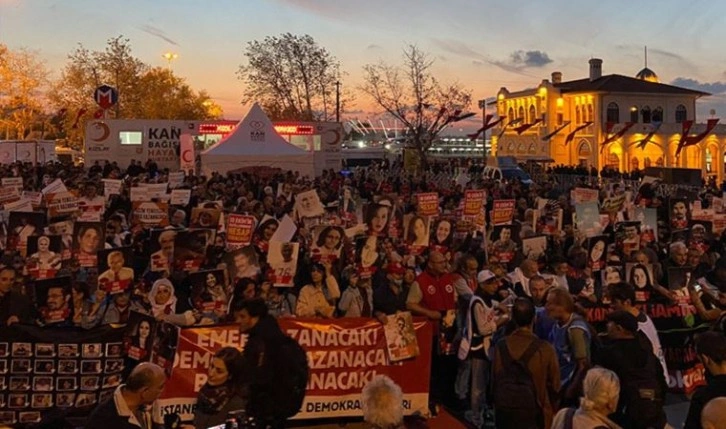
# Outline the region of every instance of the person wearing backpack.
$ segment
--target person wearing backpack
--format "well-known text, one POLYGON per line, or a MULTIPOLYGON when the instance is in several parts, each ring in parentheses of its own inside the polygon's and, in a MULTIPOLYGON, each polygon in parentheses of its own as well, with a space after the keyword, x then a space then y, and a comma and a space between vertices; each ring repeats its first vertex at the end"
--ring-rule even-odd
POLYGON ((550 428, 560 387, 560 376, 556 353, 552 345, 537 338, 532 331, 535 317, 535 307, 529 298, 518 298, 514 302, 511 312, 511 318, 516 328, 510 335, 499 341, 493 349, 492 364, 492 386, 495 409, 496 428, 501 429, 535 429, 550 428))
POLYGON ((464 317, 464 327, 458 353, 459 360, 468 361, 471 365, 470 411, 466 413, 466 419, 477 427, 482 427, 484 423, 487 384, 490 370, 490 358, 489 354, 492 336, 497 328, 509 320, 508 313, 497 314, 498 303, 494 300, 500 284, 495 274, 489 270, 482 270, 476 277, 478 285, 474 294, 470 296, 467 311, 464 317))
POLYGON ((653 354, 651 344, 639 339, 637 318, 629 312, 621 310, 608 314, 607 328, 609 343, 602 350, 599 358, 595 363, 616 373, 620 381, 620 397, 616 414, 613 419, 627 429, 662 429, 667 427, 667 418, 663 407, 667 386, 659 359, 653 354))
POLYGON ((233 313, 241 333, 248 335, 243 352, 245 367, 241 379, 245 382, 244 391, 249 392, 246 413, 257 422, 257 427, 274 429, 283 428, 286 420, 298 413, 303 403, 309 372, 309 368, 306 353, 298 343, 282 331, 276 319, 268 314, 264 300, 257 298, 243 301, 234 308, 233 313))

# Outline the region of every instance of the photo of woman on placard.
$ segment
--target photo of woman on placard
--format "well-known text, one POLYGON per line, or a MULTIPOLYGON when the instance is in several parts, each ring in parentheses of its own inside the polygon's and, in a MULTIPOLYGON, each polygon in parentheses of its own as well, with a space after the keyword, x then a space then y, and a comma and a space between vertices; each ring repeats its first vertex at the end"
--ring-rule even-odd
POLYGON ((607 236, 596 236, 588 239, 588 267, 593 271, 601 271, 605 266, 606 262, 607 236))
POLYGON ((362 278, 369 278, 377 269, 376 263, 377 263, 379 257, 378 244, 378 236, 370 236, 360 239, 356 243, 356 259, 361 279, 362 278))
POLYGON ((279 226, 279 223, 276 219, 266 216, 266 219, 263 219, 255 231, 253 242, 259 251, 263 253, 268 251, 269 247, 269 243, 279 226))
POLYGON ((314 229, 314 244, 311 248, 312 256, 313 260, 318 261, 324 261, 335 262, 340 256, 341 250, 343 246, 345 235, 343 228, 339 226, 328 225, 326 226, 319 226, 314 229))
POLYGON ((453 224, 451 220, 446 218, 441 218, 435 223, 431 240, 431 246, 435 248, 436 251, 441 251, 441 249, 445 249, 442 253, 451 248, 453 244, 454 230, 453 224))
POLYGON ((640 303, 644 303, 649 301, 654 288, 653 289, 652 276, 652 269, 650 265, 646 265, 637 263, 635 264, 627 264, 627 281, 634 287, 636 302, 640 303))
POLYGON ((138 361, 146 361, 149 359, 153 343, 153 333, 155 329, 156 323, 153 317, 136 312, 132 312, 129 317, 129 321, 127 325, 127 331, 128 339, 126 343, 128 357, 138 361))
POLYGON ((30 273, 31 277, 42 279, 55 276, 57 270, 61 268, 60 237, 52 237, 44 235, 42 236, 28 238, 28 252, 30 255, 26 264, 30 273))
POLYGON ((368 234, 370 235, 381 236, 386 235, 387 229, 392 213, 392 203, 388 200, 381 200, 381 202, 377 204, 369 204, 366 213, 365 222, 368 228, 368 234))
POLYGON ((74 226, 74 255, 78 261, 81 267, 97 267, 97 252, 103 249, 104 243, 103 239, 104 235, 103 228, 103 224, 99 222, 77 222, 74 226))
POLYGON ((192 285, 192 303, 197 310, 202 313, 202 318, 206 318, 215 323, 225 316, 229 300, 223 284, 224 275, 222 270, 212 270, 208 271, 201 271, 190 275, 189 278, 192 285))
POLYGON ((429 224, 428 219, 417 215, 413 215, 407 220, 406 237, 406 242, 410 247, 419 248, 428 246, 429 240, 429 224))

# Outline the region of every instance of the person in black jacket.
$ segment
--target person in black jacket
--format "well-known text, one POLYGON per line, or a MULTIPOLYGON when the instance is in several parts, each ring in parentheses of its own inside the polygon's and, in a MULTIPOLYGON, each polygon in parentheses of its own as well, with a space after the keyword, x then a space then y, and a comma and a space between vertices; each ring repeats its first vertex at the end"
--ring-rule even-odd
POLYGON ((653 353, 651 344, 645 335, 638 333, 638 319, 628 312, 620 310, 609 314, 607 327, 609 344, 600 351, 596 363, 616 373, 621 382, 621 390, 617 416, 613 419, 627 429, 663 428, 668 424, 663 406, 667 386, 659 360, 653 353))
POLYGON ((31 302, 27 297, 11 290, 15 279, 15 270, 11 267, 5 267, 0 270, 0 326, 8 326, 15 323, 31 323, 35 320, 34 307, 31 302))
POLYGON ((283 427, 285 419, 276 416, 276 392, 275 388, 279 383, 279 377, 274 360, 285 340, 285 335, 280 328, 276 319, 269 315, 265 301, 259 298, 240 301, 233 311, 234 317, 240 328, 240 332, 248 334, 243 353, 245 368, 241 379, 246 381, 245 391, 250 392, 247 404, 247 414, 255 419, 260 427, 267 427, 276 428, 283 427))
POLYGON ((699 387, 692 396, 688 414, 684 425, 684 429, 702 429, 701 416, 704 406, 711 400, 717 397, 726 396, 726 338, 722 333, 710 331, 701 334, 696 337, 696 352, 700 360, 706 368, 707 372, 707 385, 699 387))

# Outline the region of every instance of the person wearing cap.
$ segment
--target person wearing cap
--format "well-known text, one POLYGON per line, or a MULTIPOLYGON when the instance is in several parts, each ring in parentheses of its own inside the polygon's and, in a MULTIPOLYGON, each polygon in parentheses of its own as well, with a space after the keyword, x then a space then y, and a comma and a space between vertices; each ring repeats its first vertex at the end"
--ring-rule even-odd
POLYGON ((669 378, 665 357, 656 328, 649 316, 635 306, 635 289, 632 285, 622 282, 610 286, 607 292, 610 299, 612 308, 617 311, 625 311, 633 315, 636 319, 638 323, 638 331, 646 337, 651 346, 653 352, 660 362, 662 367, 665 380, 669 378))
POLYGON ((407 311, 406 303, 410 288, 404 281, 404 277, 406 269, 400 262, 391 262, 386 267, 386 276, 387 284, 377 287, 373 294, 373 306, 374 316, 383 324, 387 323, 387 316, 395 314, 399 312, 407 311))
POLYGON ((616 415, 613 420, 625 427, 642 428, 656 428, 661 429, 666 427, 667 421, 663 407, 667 385, 660 363, 649 345, 644 343, 638 336, 638 319, 628 311, 621 310, 608 314, 607 335, 609 344, 601 350, 595 362, 601 366, 614 372, 621 381, 621 392, 616 415))
MULTIPOLYGON (((470 400, 471 412, 467 414, 467 419, 477 427, 481 427, 484 422, 484 415, 486 400, 485 396, 490 364, 490 349, 492 337, 497 328, 509 320, 507 313, 497 315, 499 304, 496 300, 500 282, 496 275, 491 270, 481 270, 476 277, 477 286, 467 308, 467 312, 465 316, 466 330, 470 345, 467 358, 471 364, 471 389, 470 400)), ((460 353, 459 358, 465 358, 460 353)))

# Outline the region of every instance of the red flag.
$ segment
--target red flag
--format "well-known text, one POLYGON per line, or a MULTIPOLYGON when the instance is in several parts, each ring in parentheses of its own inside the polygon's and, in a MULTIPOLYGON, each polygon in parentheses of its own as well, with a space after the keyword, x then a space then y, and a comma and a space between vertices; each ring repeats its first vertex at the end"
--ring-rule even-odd
POLYGON ((565 121, 561 126, 557 128, 552 132, 543 137, 542 138, 543 141, 548 141, 553 137, 556 135, 565 128, 570 125, 571 121, 565 121))
POLYGON ((682 132, 677 148, 675 155, 677 157, 679 156, 682 149, 685 145, 688 138, 688 135, 693 125, 693 120, 686 120, 682 122, 682 132))
POLYGON ((494 122, 490 122, 493 116, 488 114, 485 118, 485 125, 474 133, 472 134, 468 134, 468 137, 472 140, 476 140, 480 134, 485 133, 489 129, 494 127, 505 119, 505 117, 501 117, 494 122))
POLYGON ((645 149, 645 148, 652 138, 657 132, 662 124, 662 122, 658 122, 660 123, 655 124, 654 129, 645 136, 645 138, 637 142, 638 146, 641 150, 645 149))
POLYGON ((706 128, 703 132, 693 136, 687 136, 684 146, 685 147, 697 144, 705 138, 711 133, 719 121, 720 119, 717 118, 713 119, 708 119, 707 123, 706 128))
POLYGON ((523 121, 523 118, 516 118, 506 123, 508 124, 504 126, 501 131, 498 135, 498 138, 501 138, 507 128, 515 125, 523 121))
POLYGON ((81 108, 78 112, 74 121, 72 128, 75 129, 78 127, 79 122, 81 118, 87 111, 87 109, 85 108, 81 108))
POLYGON ((537 118, 539 119, 535 119, 535 121, 529 124, 525 124, 515 128, 515 131, 520 135, 525 131, 529 129, 542 121, 542 118, 537 118))
POLYGON ((564 145, 567 146, 574 138, 577 132, 589 126, 593 123, 588 121, 578 127, 567 135, 564 145))
MULTIPOLYGON (((620 138, 631 128, 635 125, 635 122, 626 122, 622 129, 616 133, 606 138, 601 144, 601 153, 607 145, 612 142, 620 138)), ((612 128, 614 128, 614 124, 613 126, 612 128)))

